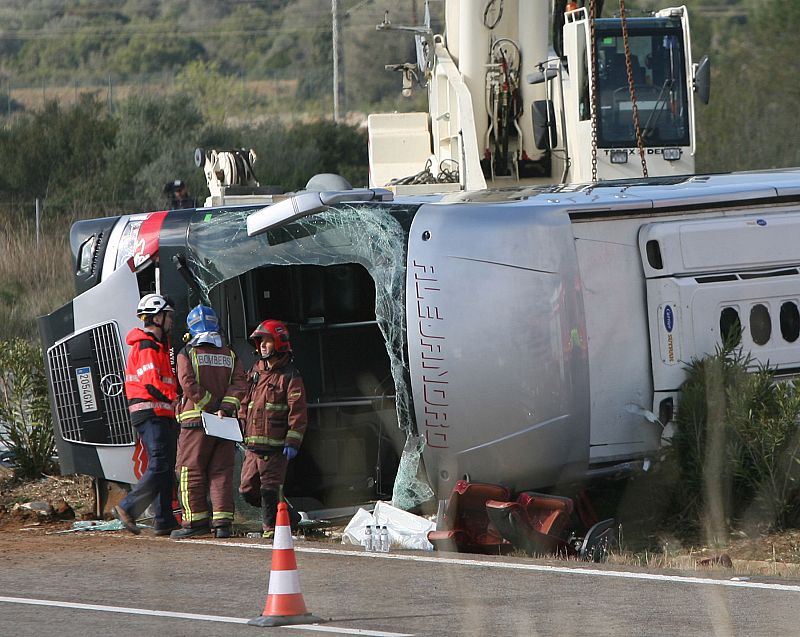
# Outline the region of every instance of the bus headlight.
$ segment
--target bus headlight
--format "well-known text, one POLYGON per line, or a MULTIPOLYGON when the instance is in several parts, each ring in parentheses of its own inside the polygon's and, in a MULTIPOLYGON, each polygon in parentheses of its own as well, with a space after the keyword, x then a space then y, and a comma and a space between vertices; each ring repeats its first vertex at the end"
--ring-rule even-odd
POLYGON ((682 154, 682 148, 672 147, 670 148, 664 148, 662 152, 663 158, 667 161, 676 161, 680 159, 682 154))

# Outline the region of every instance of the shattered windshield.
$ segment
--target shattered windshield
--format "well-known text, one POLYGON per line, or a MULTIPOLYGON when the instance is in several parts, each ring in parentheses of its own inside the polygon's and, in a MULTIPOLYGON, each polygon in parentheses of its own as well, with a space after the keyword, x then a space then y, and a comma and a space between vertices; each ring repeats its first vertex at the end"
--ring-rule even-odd
POLYGON ((375 318, 386 345, 395 389, 398 424, 407 433, 412 432, 410 397, 407 380, 408 370, 405 358, 405 266, 408 229, 418 206, 351 204, 342 204, 324 212, 301 219, 253 238, 247 235, 246 220, 256 209, 231 209, 215 212, 201 211, 190 223, 187 242, 189 267, 198 279, 205 297, 216 285, 263 266, 334 265, 356 263, 367 269, 375 284, 375 318))

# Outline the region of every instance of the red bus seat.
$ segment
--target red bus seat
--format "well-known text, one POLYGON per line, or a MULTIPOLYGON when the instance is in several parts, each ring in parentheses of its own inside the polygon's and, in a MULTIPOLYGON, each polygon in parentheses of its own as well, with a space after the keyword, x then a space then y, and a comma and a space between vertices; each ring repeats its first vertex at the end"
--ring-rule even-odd
POLYGON ((496 553, 509 551, 512 547, 498 532, 491 523, 487 515, 486 504, 487 500, 508 501, 511 496, 510 490, 500 485, 469 482, 465 480, 459 480, 454 487, 448 501, 445 513, 445 529, 428 532, 428 539, 434 546, 436 550, 447 550, 465 552, 496 553))
POLYGON ((564 533, 571 519, 575 503, 569 498, 532 492, 522 492, 514 502, 490 501, 486 503, 487 515, 501 536, 515 547, 533 555, 552 553, 569 553, 569 548, 564 533))

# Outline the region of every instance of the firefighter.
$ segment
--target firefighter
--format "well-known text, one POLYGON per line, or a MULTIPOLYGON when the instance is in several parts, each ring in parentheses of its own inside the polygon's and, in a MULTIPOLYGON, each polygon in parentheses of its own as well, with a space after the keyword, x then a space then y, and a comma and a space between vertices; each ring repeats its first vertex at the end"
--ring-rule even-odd
POLYGON ((172 540, 213 533, 218 538, 230 537, 234 512, 233 489, 233 472, 235 457, 235 444, 233 440, 207 435, 202 426, 202 412, 215 413, 220 416, 236 417, 247 389, 247 380, 240 362, 231 348, 225 345, 219 332, 219 320, 214 310, 201 304, 192 309, 186 318, 190 339, 177 357, 178 379, 183 393, 179 406, 177 418, 180 428, 177 465, 179 492, 183 507, 182 528, 171 533, 172 540))
POLYGON ((133 534, 141 533, 135 521, 152 502, 155 516, 154 531, 156 535, 167 535, 179 526, 172 511, 177 432, 173 403, 177 395, 177 382, 170 363, 169 336, 173 322, 173 305, 169 299, 158 294, 146 294, 137 305, 137 315, 144 324, 143 328, 134 328, 127 335, 126 342, 131 347, 125 371, 125 390, 131 421, 148 454, 148 467, 138 483, 111 513, 133 534))
POLYGON ((261 357, 249 371, 250 386, 239 416, 244 420, 244 440, 247 450, 241 473, 240 492, 248 503, 262 507, 262 529, 264 538, 273 538, 279 493, 285 479, 288 464, 297 454, 307 426, 307 405, 304 385, 301 375, 292 362, 293 355, 286 324, 277 320, 264 320, 250 336, 261 357))

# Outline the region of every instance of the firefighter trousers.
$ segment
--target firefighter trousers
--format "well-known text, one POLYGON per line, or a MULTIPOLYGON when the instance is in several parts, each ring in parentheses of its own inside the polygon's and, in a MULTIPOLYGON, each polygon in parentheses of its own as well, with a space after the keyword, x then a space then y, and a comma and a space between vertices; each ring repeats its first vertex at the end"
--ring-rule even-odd
POLYGON ((245 455, 242 467, 239 491, 245 501, 253 506, 261 507, 261 491, 278 491, 283 484, 287 473, 288 461, 280 449, 273 452, 269 452, 263 456, 248 450, 245 455))
POLYGON ((202 428, 182 428, 178 442, 177 469, 179 492, 183 510, 183 527, 205 526, 209 524, 213 527, 228 526, 232 523, 234 515, 233 486, 233 472, 235 456, 235 443, 231 440, 208 436, 202 428), (209 499, 212 507, 209 512, 209 499))

